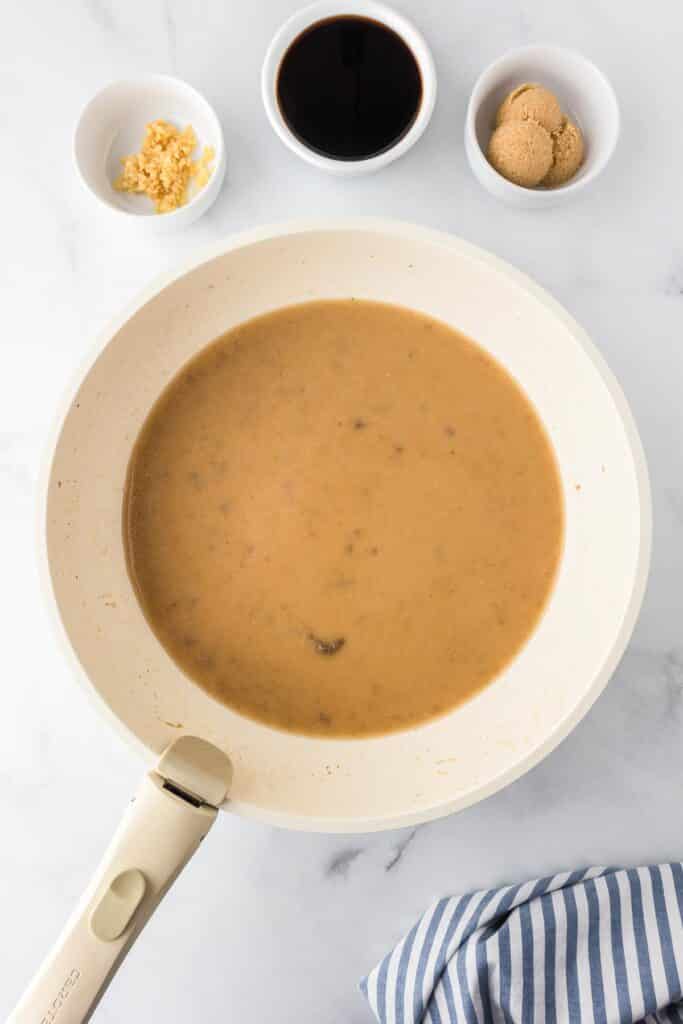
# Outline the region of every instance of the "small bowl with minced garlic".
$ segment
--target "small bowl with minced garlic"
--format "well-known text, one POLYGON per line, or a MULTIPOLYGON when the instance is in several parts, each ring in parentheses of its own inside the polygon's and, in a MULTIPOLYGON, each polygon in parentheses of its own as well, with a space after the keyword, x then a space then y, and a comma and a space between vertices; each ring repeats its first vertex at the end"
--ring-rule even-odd
POLYGON ((495 197, 515 206, 532 209, 554 206, 573 197, 590 185, 605 168, 615 150, 620 128, 619 107, 611 84, 594 64, 576 52, 555 46, 533 45, 510 51, 485 69, 473 88, 468 107, 465 126, 465 146, 471 169, 481 184, 495 197))
POLYGON ((111 83, 98 92, 85 107, 77 123, 74 140, 74 158, 80 176, 87 190, 110 211, 159 232, 189 226, 210 207, 219 193, 225 173, 225 154, 222 130, 216 112, 199 92, 182 80, 161 74, 150 74, 111 83))

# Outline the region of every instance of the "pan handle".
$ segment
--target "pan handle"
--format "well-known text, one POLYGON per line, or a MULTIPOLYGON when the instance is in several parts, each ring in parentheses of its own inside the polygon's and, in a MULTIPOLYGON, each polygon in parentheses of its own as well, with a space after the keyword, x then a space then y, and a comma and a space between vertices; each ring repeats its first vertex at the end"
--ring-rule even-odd
POLYGON ((10 1017, 8 1024, 80 1024, 88 1020, 128 950, 169 887, 194 853, 214 822, 217 812, 216 807, 200 801, 153 770, 143 780, 90 884, 56 944, 10 1017))

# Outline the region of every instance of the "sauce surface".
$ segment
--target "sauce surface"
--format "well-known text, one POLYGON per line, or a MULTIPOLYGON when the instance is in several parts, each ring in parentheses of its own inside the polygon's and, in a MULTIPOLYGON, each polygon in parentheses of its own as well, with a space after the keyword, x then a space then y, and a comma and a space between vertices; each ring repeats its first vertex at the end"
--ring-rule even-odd
POLYGON ((419 68, 413 53, 401 37, 386 25, 368 18, 344 15, 317 22, 298 36, 284 54, 277 76, 277 100, 283 117, 297 138, 315 152, 340 160, 362 160, 378 155, 395 145, 410 129, 417 116, 422 99, 422 82, 419 68))
POLYGON ((511 376, 480 347, 445 324, 406 309, 358 300, 331 300, 284 308, 236 327, 194 357, 166 388, 146 420, 131 458, 124 507, 124 532, 130 573, 146 618, 165 649, 191 679, 234 710, 282 729, 328 736, 364 736, 407 728, 451 710, 491 681, 517 653, 536 625, 552 588, 562 548, 563 500, 554 454, 536 412, 511 376))

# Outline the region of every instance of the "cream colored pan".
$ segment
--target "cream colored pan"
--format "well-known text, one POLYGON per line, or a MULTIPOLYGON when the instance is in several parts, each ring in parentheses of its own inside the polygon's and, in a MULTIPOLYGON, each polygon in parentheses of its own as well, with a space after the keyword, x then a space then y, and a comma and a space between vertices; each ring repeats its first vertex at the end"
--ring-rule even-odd
POLYGON ((365 831, 405 826, 460 809, 496 791, 538 762, 576 725, 604 687, 630 636, 645 587, 650 547, 650 502, 645 463, 638 436, 622 393, 593 345, 562 308, 519 272, 456 238, 408 225, 372 220, 285 224, 230 238, 155 283, 112 326, 66 405, 46 483, 44 559, 55 616, 79 677, 102 711, 151 762, 180 737, 199 737, 213 746, 191 741, 170 750, 148 779, 77 912, 12 1021, 70 1023, 85 1020, 133 938, 206 831, 225 796, 233 767, 227 809, 272 824, 313 831, 365 831), (383 738, 332 741, 285 734, 238 716, 195 686, 171 661, 146 624, 127 575, 122 542, 121 503, 127 464, 136 435, 156 397, 188 358, 234 324, 278 307, 315 298, 352 296, 392 302, 418 309, 452 324, 481 343, 518 379, 541 415, 558 455, 566 506, 566 543, 556 587, 539 627, 516 659, 491 686, 463 707, 433 723, 383 738))

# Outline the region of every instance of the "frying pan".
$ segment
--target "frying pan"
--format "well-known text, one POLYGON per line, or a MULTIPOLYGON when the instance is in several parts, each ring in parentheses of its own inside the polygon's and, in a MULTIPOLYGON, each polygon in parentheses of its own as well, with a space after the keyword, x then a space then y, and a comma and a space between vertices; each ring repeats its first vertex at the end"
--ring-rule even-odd
POLYGON ((45 481, 45 501, 40 544, 54 619, 80 679, 105 716, 151 761, 166 752, 147 778, 81 904, 11 1020, 68 1024, 87 1019, 126 950, 213 820, 218 806, 271 824, 311 831, 369 831, 410 825, 463 808, 498 790, 537 763, 576 725, 604 687, 628 641, 643 595, 650 553, 651 515, 646 466, 636 428, 618 385, 586 335, 557 303, 512 267, 454 237, 401 223, 359 219, 285 224, 231 237, 155 283, 111 326, 66 403, 45 481), (558 457, 566 511, 565 545, 555 588, 537 629, 512 663, 480 695, 441 719, 400 733, 361 740, 310 738, 279 731, 237 715, 191 682, 165 653, 144 619, 126 571, 121 524, 121 505, 127 464, 137 433, 156 398, 182 365, 203 346, 239 322, 275 308, 312 299, 351 296, 405 305, 446 321, 477 340, 518 380, 541 415, 558 457))

